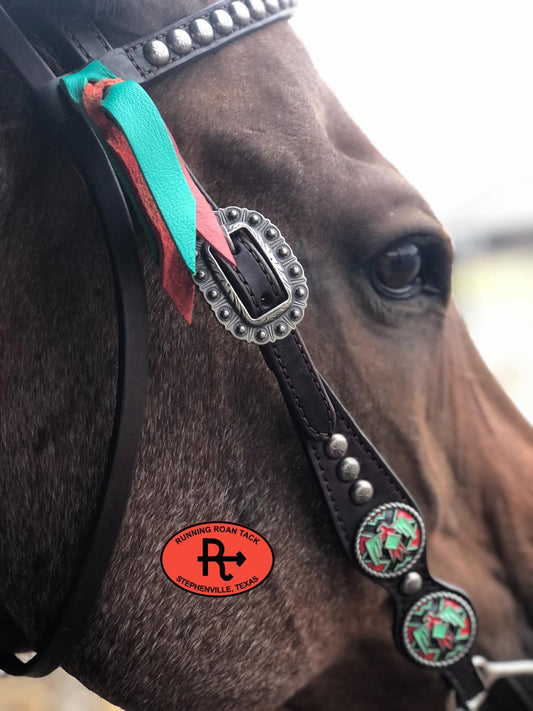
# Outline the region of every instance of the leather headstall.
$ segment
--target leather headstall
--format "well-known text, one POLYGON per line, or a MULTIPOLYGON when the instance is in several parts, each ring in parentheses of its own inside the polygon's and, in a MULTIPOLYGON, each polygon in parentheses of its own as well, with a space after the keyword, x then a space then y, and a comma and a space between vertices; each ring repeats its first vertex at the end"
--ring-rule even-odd
MULTIPOLYGON (((412 661, 440 672, 464 705, 483 694, 483 685, 469 655, 476 633, 476 615, 465 593, 433 578, 426 563, 426 529, 418 507, 404 485, 360 429, 315 367, 296 326, 303 316, 309 290, 301 267, 275 225, 255 211, 232 206, 216 212, 234 246, 236 267, 223 263, 200 241, 195 281, 221 323, 238 338, 257 344, 279 385, 302 446, 324 496, 339 541, 352 566, 388 591, 394 603, 393 635, 398 649, 412 661)), ((0 49, 29 89, 49 132, 66 145, 85 180, 100 215, 111 261, 118 309, 119 351, 119 376, 114 426, 107 462, 105 492, 76 581, 45 644, 26 664, 13 654, 0 654, 0 668, 13 675, 43 676, 57 667, 80 637, 93 610, 117 538, 130 489, 143 420, 146 386, 147 323, 144 284, 134 239, 134 231, 123 193, 100 141, 59 92, 59 80, 25 36, 37 36, 55 53, 55 58, 67 74, 95 58, 121 78, 146 83, 229 42, 291 14, 294 0, 249 0, 245 3, 223 1, 124 47, 113 48, 88 18, 65 19, 27 10, 18 19, 22 30, 0 5, 0 49)))

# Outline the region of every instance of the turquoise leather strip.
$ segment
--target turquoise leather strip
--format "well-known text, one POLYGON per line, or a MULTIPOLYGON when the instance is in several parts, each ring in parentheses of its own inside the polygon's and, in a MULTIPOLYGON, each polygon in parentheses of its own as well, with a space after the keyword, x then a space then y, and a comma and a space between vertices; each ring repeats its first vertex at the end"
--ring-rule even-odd
POLYGON ((189 269, 195 272, 196 242, 196 202, 187 183, 166 125, 148 94, 135 81, 126 81, 111 86, 101 104, 104 109, 120 127, 127 138, 147 183, 176 245, 189 269))
MULTIPOLYGON (((103 108, 124 133, 134 154, 148 186, 172 237, 189 270, 194 273, 196 252, 196 203, 184 175, 171 138, 167 128, 156 107, 148 95, 135 81, 125 81, 110 86, 101 104, 103 108)), ((62 84, 73 101, 81 107, 83 91, 88 81, 98 81, 105 78, 117 78, 98 61, 93 61, 79 72, 64 78, 62 84)))
POLYGON ((117 77, 108 69, 103 64, 96 60, 87 65, 77 72, 62 78, 60 83, 71 99, 78 108, 82 108, 82 95, 86 86, 89 81, 96 82, 107 78, 116 79, 117 77))

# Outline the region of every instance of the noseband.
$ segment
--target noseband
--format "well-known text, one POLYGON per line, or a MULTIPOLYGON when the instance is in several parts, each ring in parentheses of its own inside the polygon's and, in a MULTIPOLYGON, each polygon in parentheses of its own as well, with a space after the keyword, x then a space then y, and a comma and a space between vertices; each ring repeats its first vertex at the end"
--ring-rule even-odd
MULTIPOLYGON (((276 226, 256 211, 232 206, 215 212, 234 251, 235 267, 219 257, 204 240, 198 240, 194 280, 220 323, 236 337, 257 345, 278 383, 305 454, 322 491, 340 543, 352 565, 388 591, 394 603, 393 635, 398 649, 414 663, 439 671, 456 694, 459 703, 472 710, 479 708, 487 693, 478 669, 486 660, 473 662, 470 651, 475 638, 477 623, 473 606, 464 592, 431 577, 426 560, 426 528, 414 499, 377 450, 364 435, 314 365, 296 328, 303 317, 309 290, 302 268, 276 226)), ((94 607, 119 532, 132 481, 143 421, 147 372, 147 323, 145 291, 129 211, 114 169, 99 139, 66 99, 58 78, 25 37, 31 33, 46 42, 65 71, 72 72, 96 59, 117 77, 143 85, 232 41, 290 15, 294 0, 249 0, 245 3, 221 1, 202 11, 129 44, 114 49, 88 18, 68 20, 37 12, 19 18, 20 28, 0 5, 0 49, 29 89, 48 131, 65 144, 83 176, 101 217, 113 272, 119 327, 119 373, 114 425, 106 468, 105 492, 79 574, 43 647, 26 664, 13 654, 0 653, 0 665, 8 674, 41 677, 56 668, 79 638, 94 607)))

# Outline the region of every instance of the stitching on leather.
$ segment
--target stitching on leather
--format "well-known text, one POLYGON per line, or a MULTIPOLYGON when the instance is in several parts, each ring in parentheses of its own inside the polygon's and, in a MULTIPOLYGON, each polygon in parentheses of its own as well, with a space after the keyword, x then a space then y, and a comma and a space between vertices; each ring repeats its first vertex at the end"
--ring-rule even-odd
MULTIPOLYGON (((134 54, 135 47, 126 49, 126 55, 130 61, 139 73, 145 78, 151 74, 152 74, 157 70, 146 70, 139 65, 135 59, 134 54)), ((142 45, 137 45, 140 46, 142 45)))
POLYGON ((80 51, 88 60, 92 60, 93 58, 82 44, 78 37, 74 33, 69 27, 56 18, 56 20, 65 33, 71 40, 80 51))
POLYGON ((274 292, 279 291, 279 286, 273 278, 271 273, 266 269, 264 265, 259 259, 256 253, 250 248, 249 244, 242 240, 238 240, 241 246, 245 247, 249 253, 253 258, 256 262, 268 281, 274 292))
POLYGON ((329 426, 328 429, 328 436, 332 433, 334 425, 334 413, 330 404, 329 399, 321 381, 317 376, 316 372, 310 361, 301 341, 297 334, 293 332, 292 336, 302 356, 315 385, 323 400, 327 413, 329 426))
POLYGON ((103 47, 106 52, 110 51, 110 47, 107 41, 104 36, 99 30, 92 22, 88 22, 88 26, 90 30, 103 47))
MULTIPOLYGON (((286 381, 291 391, 292 397, 304 421, 309 429, 316 434, 323 437, 328 437, 330 432, 322 432, 318 430, 312 425, 305 412, 296 390, 293 382, 282 360, 279 352, 276 346, 272 343, 272 349, 285 376, 286 381)), ((313 378, 314 380, 314 375, 312 371, 310 371, 313 378)), ((329 409, 328 411, 328 421, 329 419, 329 409)), ((322 397, 323 396, 321 392, 319 391, 322 397)), ((308 363, 305 364, 309 367, 308 363)))
POLYGON ((338 522, 344 533, 346 539, 349 544, 351 543, 351 539, 345 523, 337 504, 331 488, 316 445, 314 442, 311 442, 314 456, 320 469, 322 478, 327 489, 329 497, 334 509, 338 522))
POLYGON ((375 450, 364 441, 359 433, 354 428, 350 420, 345 417, 342 412, 336 410, 337 414, 348 429, 358 442, 360 446, 369 457, 379 470, 385 477, 402 500, 406 503, 413 505, 413 502, 407 497, 405 492, 388 468, 383 465, 376 456, 375 450))

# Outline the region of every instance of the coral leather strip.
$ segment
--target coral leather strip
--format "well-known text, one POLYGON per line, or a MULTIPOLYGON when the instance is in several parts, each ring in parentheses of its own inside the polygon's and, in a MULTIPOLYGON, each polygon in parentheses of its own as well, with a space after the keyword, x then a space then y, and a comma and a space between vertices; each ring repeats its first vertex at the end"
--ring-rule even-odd
POLYGON ((187 266, 191 272, 195 272, 196 244, 196 204, 183 173, 166 126, 155 106, 148 95, 135 81, 119 82, 106 86, 100 106, 114 121, 125 136, 169 231, 187 266))
POLYGON ((133 202, 152 242, 155 234, 159 249, 162 284, 176 307, 190 324, 195 288, 177 251, 177 247, 190 270, 194 271, 196 240, 196 229, 230 264, 234 262, 224 234, 211 207, 189 173, 174 141, 151 99, 135 82, 122 82, 96 60, 79 71, 62 79, 62 86, 111 150, 117 174, 130 196, 134 198, 133 202))
POLYGON ((158 242, 160 268, 162 284, 175 306, 189 323, 191 322, 194 297, 194 286, 184 262, 176 248, 175 244, 147 183, 140 167, 126 137, 121 131, 101 109, 101 100, 107 87, 121 80, 107 79, 94 84, 88 83, 83 93, 83 106, 89 119, 98 129, 105 142, 111 148, 116 159, 127 177, 127 183, 136 203, 141 209, 147 224, 158 242))

